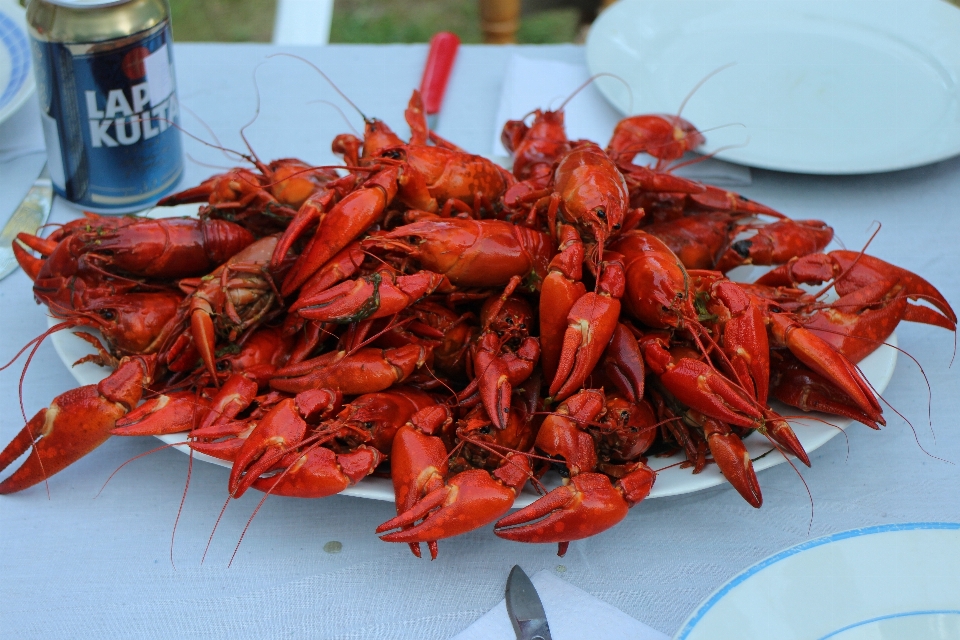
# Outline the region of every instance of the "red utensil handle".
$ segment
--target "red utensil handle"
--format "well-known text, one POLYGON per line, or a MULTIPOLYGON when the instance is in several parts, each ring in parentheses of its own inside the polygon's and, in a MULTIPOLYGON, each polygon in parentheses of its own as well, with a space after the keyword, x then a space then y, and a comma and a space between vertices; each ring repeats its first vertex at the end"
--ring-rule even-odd
POLYGON ((448 32, 439 32, 431 38, 429 51, 420 89, 426 114, 434 114, 439 112, 447 84, 455 59, 460 42, 459 38, 455 34, 448 32))

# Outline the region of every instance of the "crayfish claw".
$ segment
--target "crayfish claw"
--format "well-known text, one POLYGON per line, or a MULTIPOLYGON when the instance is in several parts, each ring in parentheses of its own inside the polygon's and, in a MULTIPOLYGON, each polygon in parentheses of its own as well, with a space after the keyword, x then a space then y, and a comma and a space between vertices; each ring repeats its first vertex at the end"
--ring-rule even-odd
POLYGON ((96 385, 88 385, 68 391, 56 397, 48 408, 43 409, 34 416, 0 454, 0 472, 31 447, 33 451, 13 474, 0 483, 0 494, 8 494, 23 490, 45 480, 78 460, 108 439, 116 422, 140 401, 143 387, 151 382, 155 363, 154 356, 137 356, 123 359, 116 371, 96 385))
POLYGON ((372 447, 361 445, 355 451, 344 454, 335 454, 332 450, 322 447, 312 448, 302 454, 292 454, 287 458, 293 458, 294 462, 285 469, 274 476, 256 479, 251 485, 254 489, 273 495, 304 498, 321 498, 336 494, 355 484, 371 473, 382 460, 384 455, 372 447))
POLYGON ((499 537, 513 541, 535 543, 562 543, 585 538, 599 533, 619 523, 626 515, 630 505, 619 490, 612 485, 608 477, 600 473, 584 472, 572 478, 569 484, 554 489, 533 503, 499 520, 495 525, 494 533, 499 537))
POLYGON ((230 475, 228 488, 232 497, 239 498, 263 474, 272 470, 277 463, 303 440, 306 430, 306 423, 300 415, 292 398, 288 398, 279 403, 267 413, 246 439, 237 454, 230 475))
MULTIPOLYGON (((21 244, 24 240, 18 237, 16 241, 12 243, 12 249, 17 262, 32 281, 36 281, 45 260, 32 256, 21 244)), ((17 236, 27 236, 22 233, 17 236)))
POLYGON ((811 467, 810 458, 789 423, 770 409, 764 409, 765 423, 765 428, 766 434, 776 442, 780 446, 797 457, 800 461, 808 467, 811 467))
POLYGON ((558 400, 566 399, 582 387, 585 380, 599 361, 617 326, 620 308, 620 303, 617 299, 588 291, 575 303, 568 315, 568 325, 565 333, 556 375, 550 385, 550 395, 558 400))
POLYGON ((382 540, 389 542, 430 542, 466 533, 494 521, 508 511, 516 498, 516 491, 492 477, 487 471, 474 469, 459 473, 451 478, 446 485, 427 494, 409 510, 382 524, 376 529, 382 540))
POLYGON ((862 411, 853 401, 826 378, 815 372, 791 355, 787 358, 777 361, 773 376, 772 394, 776 399, 788 405, 807 411, 819 411, 846 417, 859 422, 875 430, 879 429, 883 421, 879 421, 862 411))
POLYGON ((742 441, 726 424, 712 418, 705 418, 702 423, 705 437, 712 456, 726 479, 750 505, 758 509, 762 504, 762 496, 758 480, 749 455, 742 441))
POLYGON ((773 333, 778 343, 786 345, 794 356, 805 365, 828 380, 872 421, 883 424, 882 409, 870 386, 855 365, 834 347, 809 330, 781 314, 770 314, 773 333))
POLYGON ((111 431, 112 435, 125 436, 152 436, 190 431, 197 426, 200 418, 207 412, 210 400, 190 391, 182 391, 162 395, 152 398, 116 421, 115 426, 111 431))

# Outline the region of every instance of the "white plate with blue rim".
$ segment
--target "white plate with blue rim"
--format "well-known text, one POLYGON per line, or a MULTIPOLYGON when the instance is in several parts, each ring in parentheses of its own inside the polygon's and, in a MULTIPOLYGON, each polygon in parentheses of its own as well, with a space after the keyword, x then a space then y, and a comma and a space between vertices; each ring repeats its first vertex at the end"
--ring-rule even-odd
POLYGON ((960 640, 960 523, 934 522, 883 525, 847 531, 808 541, 773 555, 739 574, 707 598, 686 621, 673 640, 863 640, 960 640))
POLYGON ((24 10, 14 0, 0 0, 0 124, 20 108, 33 92, 35 87, 31 68, 30 49, 24 10))
POLYGON ((590 74, 607 74, 597 79, 597 87, 622 113, 677 113, 689 94, 682 116, 707 133, 707 142, 697 151, 715 154, 717 158, 753 167, 812 174, 858 174, 898 170, 923 165, 960 155, 960 8, 942 0, 621 0, 602 13, 592 27, 585 47, 590 74))

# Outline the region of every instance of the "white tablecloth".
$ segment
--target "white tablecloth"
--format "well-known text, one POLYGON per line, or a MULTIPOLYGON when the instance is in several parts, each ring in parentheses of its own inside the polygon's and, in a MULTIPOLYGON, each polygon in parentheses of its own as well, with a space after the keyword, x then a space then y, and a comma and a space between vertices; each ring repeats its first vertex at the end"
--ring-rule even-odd
MULTIPOLYGON (((904 325, 898 331, 901 347, 920 361, 930 386, 912 360, 902 356, 884 399, 913 425, 887 411, 889 427, 878 433, 858 425, 812 454, 813 469, 802 469, 806 486, 786 464, 760 473, 765 506, 755 511, 728 487, 641 503, 617 528, 571 546, 566 558, 558 559, 554 545, 533 546, 501 541, 488 528, 441 543, 438 561, 416 560, 405 546, 380 542, 373 529, 396 513, 390 503, 343 497, 309 501, 271 497, 249 527, 231 568, 226 566, 259 496, 253 492, 228 506, 202 567, 199 562, 225 497, 227 469, 195 463, 182 509, 188 457, 168 449, 131 462, 98 494, 105 480, 119 465, 159 444, 153 439, 115 438, 48 482, 16 495, 0 498, 0 635, 8 637, 189 637, 448 638, 465 628, 501 599, 509 567, 520 563, 530 575, 545 568, 659 630, 672 634, 696 605, 731 576, 777 550, 817 536, 851 528, 892 522, 960 520, 960 451, 958 366, 951 369, 954 336, 927 326, 904 325)), ((960 304, 956 257, 960 234, 960 157, 920 169, 862 177, 813 177, 756 170, 743 193, 796 217, 828 219, 847 248, 860 248, 878 221, 884 225, 869 251, 924 276, 960 304)), ((256 71, 262 102, 258 119, 247 132, 260 158, 298 156, 313 162, 332 162, 329 140, 349 127, 337 110, 317 100, 344 102, 302 61, 273 57, 256 71)), ((238 131, 255 113, 254 67, 277 49, 267 45, 176 45, 177 74, 186 130, 209 140, 202 119, 227 147, 243 148, 238 131)), ((405 136, 402 113, 411 89, 418 84, 426 48, 417 46, 342 46, 294 50, 323 68, 366 114, 384 119, 405 136)), ((513 48, 466 46, 461 51, 440 120, 439 133, 468 149, 488 153, 504 69, 513 48)), ((21 271, 0 282, 2 340, 0 358, 5 361, 45 327, 45 310, 33 302, 28 278, 21 271)), ((29 416, 76 383, 48 343, 41 346, 23 384, 23 400, 29 416)), ((9 212, 25 192, 43 160, 35 154, 0 165, 0 212, 9 212)), ((0 444, 6 444, 22 426, 16 393, 22 362, 0 373, 0 444)), ((185 184, 194 184, 228 162, 219 152, 188 140, 189 161, 185 184)), ((575 46, 519 47, 524 55, 581 63, 584 50, 575 46)), ((61 222, 76 214, 58 202, 52 220, 61 222)), ((346 118, 358 129, 361 118, 344 107, 346 118)), ((12 135, 10 122, 0 127, 0 138, 12 135)))

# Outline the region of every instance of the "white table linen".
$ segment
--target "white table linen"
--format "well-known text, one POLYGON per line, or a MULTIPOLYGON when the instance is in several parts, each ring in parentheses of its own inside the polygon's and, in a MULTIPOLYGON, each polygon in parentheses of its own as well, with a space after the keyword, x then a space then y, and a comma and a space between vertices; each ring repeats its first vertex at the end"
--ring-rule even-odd
MULTIPOLYGON (((582 640, 586 638, 601 638, 605 640, 669 640, 667 636, 628 616, 619 610, 563 580, 550 570, 541 570, 530 578, 540 599, 549 624, 553 640, 582 640)), ((504 599, 469 627, 450 640, 516 640, 516 634, 504 599)))
POLYGON ((23 107, 10 115, 9 119, 0 125, 0 130, 3 134, 0 138, 0 165, 10 162, 27 155, 46 153, 40 120, 37 114, 38 109, 36 94, 30 96, 23 107))
MULTIPOLYGON (((887 409, 888 427, 878 433, 858 425, 811 455, 813 469, 801 469, 806 486, 787 464, 760 473, 765 506, 755 511, 729 487, 640 503, 615 529, 572 545, 565 558, 557 558, 555 545, 525 545, 496 539, 489 527, 441 543, 438 561, 417 560, 404 545, 379 542, 373 529, 395 514, 393 504, 345 497, 311 501, 271 497, 249 527, 231 567, 227 563, 260 496, 252 492, 228 506, 202 566, 200 561, 226 494, 226 468, 194 463, 182 512, 180 506, 188 471, 188 456, 166 449, 127 464, 100 493, 107 476, 124 462, 160 444, 148 438, 115 438, 47 483, 0 500, 0 635, 22 638, 75 637, 331 638, 445 639, 461 632, 500 601, 509 568, 518 563, 529 573, 553 571, 578 588, 669 635, 676 631, 690 611, 724 581, 767 555, 813 537, 856 527, 895 522, 960 520, 960 440, 957 366, 951 369, 955 337, 941 329, 905 324, 898 331, 901 347, 921 362, 931 389, 912 360, 902 356, 884 399, 911 422, 913 428, 887 409)), ((795 217, 828 219, 848 249, 862 246, 879 220, 883 226, 869 252, 925 276, 956 304, 960 301, 956 257, 960 231, 960 157, 920 169, 873 176, 816 177, 755 170, 743 193, 795 217)), ((260 158, 298 156, 315 163, 332 162, 330 139, 349 126, 324 100, 344 103, 309 67, 291 58, 269 58, 256 73, 262 100, 259 117, 247 135, 260 158)), ((184 128, 208 140, 201 118, 227 147, 243 149, 238 131, 256 112, 255 67, 278 48, 265 45, 179 44, 175 54, 184 128)), ((438 133, 470 150, 488 151, 505 68, 512 53, 582 65, 584 49, 574 46, 514 47, 463 46, 450 83, 438 133)), ((405 136, 402 113, 411 89, 419 83, 426 45, 290 48, 323 68, 367 115, 380 117, 405 136)), ((34 304, 28 279, 21 271, 0 282, 1 360, 5 361, 46 328, 45 309, 34 304)), ((48 343, 41 346, 23 383, 23 400, 28 417, 75 383, 48 343)), ((11 212, 41 168, 43 157, 34 153, 0 165, 0 212, 11 212)), ((6 444, 23 425, 16 396, 22 360, 0 374, 0 444, 6 444)), ((217 151, 187 139, 188 162, 184 185, 192 185, 231 162, 217 151)), ((77 214, 58 201, 51 220, 61 223, 77 214)), ((0 141, 12 135, 9 121, 0 127, 0 141)), ((360 117, 344 110, 353 127, 360 128, 360 117)))

